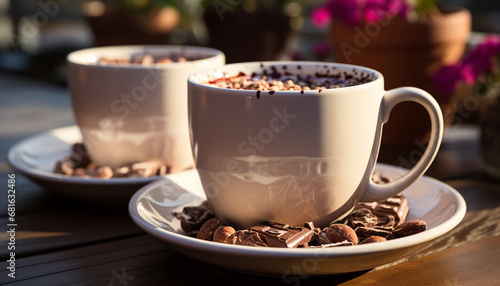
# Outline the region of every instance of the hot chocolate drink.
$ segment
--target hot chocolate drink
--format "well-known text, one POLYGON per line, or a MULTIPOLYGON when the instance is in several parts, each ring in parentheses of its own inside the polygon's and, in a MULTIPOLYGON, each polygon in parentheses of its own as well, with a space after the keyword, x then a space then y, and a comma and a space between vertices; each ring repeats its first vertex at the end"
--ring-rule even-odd
POLYGON ((102 65, 118 65, 127 66, 133 64, 146 65, 144 66, 155 64, 167 64, 181 62, 186 62, 191 61, 198 60, 209 57, 208 55, 188 55, 185 53, 181 53, 159 54, 155 55, 153 54, 145 53, 143 54, 137 54, 129 56, 123 57, 103 57, 98 60, 95 64, 102 65))
MULTIPOLYGON (((376 77, 372 74, 367 73, 363 71, 359 72, 354 69, 350 72, 342 71, 338 71, 335 66, 324 66, 324 70, 317 72, 313 75, 309 74, 305 75, 298 73, 289 72, 287 66, 272 66, 268 69, 263 69, 262 73, 255 73, 248 74, 241 72, 236 75, 231 75, 223 72, 217 73, 217 78, 206 83, 220 87, 234 89, 265 91, 270 91, 270 95, 275 91, 291 91, 320 90, 345 87, 358 85, 373 81, 376 77)), ((296 69, 300 70, 300 64, 296 69)))

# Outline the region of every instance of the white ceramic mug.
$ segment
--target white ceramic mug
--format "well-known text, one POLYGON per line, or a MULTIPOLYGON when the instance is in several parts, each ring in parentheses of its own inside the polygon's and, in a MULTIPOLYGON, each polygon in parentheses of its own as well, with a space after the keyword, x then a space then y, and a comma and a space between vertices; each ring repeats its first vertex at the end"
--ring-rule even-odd
POLYGON ((195 71, 222 66, 225 62, 224 54, 218 50, 201 47, 175 46, 114 46, 79 50, 68 55, 69 85, 75 119, 80 128, 91 157, 96 164, 117 167, 133 163, 156 160, 176 170, 181 170, 193 166, 193 161, 189 138, 187 112, 187 77, 195 71), (102 65, 96 64, 101 58, 116 59, 145 55, 166 57, 176 55, 198 59, 193 61, 146 65, 137 64, 121 65, 102 65))
POLYGON ((233 63, 224 67, 199 72, 190 76, 188 89, 189 115, 193 149, 196 165, 207 197, 218 217, 227 222, 246 227, 268 220, 295 225, 303 225, 305 221, 311 221, 320 227, 348 214, 359 201, 372 201, 387 198, 400 192, 419 178, 431 164, 441 143, 443 131, 443 120, 439 106, 432 96, 421 89, 406 87, 385 91, 383 75, 376 71, 365 67, 330 63, 302 62, 233 63), (371 178, 377 159, 383 124, 388 120, 391 109, 397 104, 404 101, 414 101, 425 107, 431 117, 432 129, 430 140, 422 158, 407 174, 391 183, 384 185, 373 184, 371 178), (305 75, 325 74, 328 69, 331 74, 344 72, 371 77, 372 81, 354 86, 323 90, 262 92, 221 88, 205 84, 223 76, 235 76, 239 74, 262 74, 263 70, 270 74, 274 71, 305 75))

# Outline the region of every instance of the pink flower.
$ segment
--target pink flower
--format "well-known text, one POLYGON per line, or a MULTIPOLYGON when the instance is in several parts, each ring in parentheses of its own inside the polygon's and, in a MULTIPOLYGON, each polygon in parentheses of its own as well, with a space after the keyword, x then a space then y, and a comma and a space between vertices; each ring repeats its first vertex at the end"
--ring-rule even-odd
POLYGON ((474 49, 469 52, 465 57, 463 61, 463 68, 462 77, 466 82, 470 84, 475 82, 476 80, 482 73, 491 71, 494 65, 494 56, 500 53, 500 36, 496 35, 489 35, 474 49))
POLYGON ((313 10, 311 14, 311 24, 317 28, 321 28, 326 27, 330 23, 331 17, 330 12, 324 7, 320 7, 320 8, 313 10))
POLYGON ((333 18, 338 18, 346 23, 351 26, 356 26, 361 20, 363 16, 363 11, 364 5, 366 0, 333 0, 326 3, 326 8, 331 14, 333 18))
POLYGON ((375 22, 382 18, 387 16, 387 15, 391 14, 391 12, 388 8, 388 1, 382 0, 372 0, 370 1, 366 1, 364 9, 365 20, 368 22, 375 22))
MULTIPOLYGON (((317 10, 323 9, 327 11, 332 18, 336 18, 341 20, 353 27, 359 24, 361 21, 374 22, 390 17, 399 16, 406 18, 412 7, 407 1, 403 0, 331 0, 323 7, 314 11, 311 15, 313 25, 317 25, 319 23, 324 23, 322 14, 317 10)), ((321 13, 326 14, 325 12, 321 12, 321 13)))
POLYGON ((293 61, 301 61, 303 58, 299 51, 295 51, 290 54, 290 59, 293 61))
POLYGON ((462 63, 462 65, 459 70, 457 76, 458 80, 462 80, 469 84, 473 84, 479 75, 478 73, 478 69, 473 66, 473 64, 466 64, 462 63))
POLYGON ((313 54, 318 57, 324 57, 329 55, 331 51, 331 48, 330 43, 326 42, 322 43, 319 43, 314 45, 313 48, 313 54))
POLYGON ((456 87, 460 81, 460 77, 461 67, 460 62, 459 64, 453 65, 444 66, 439 70, 431 77, 431 81, 433 85, 435 85, 439 92, 443 95, 447 95, 451 94, 456 87))
POLYGON ((431 79, 433 83, 440 91, 443 95, 447 95, 451 94, 458 84, 459 82, 463 81, 469 84, 474 84, 482 74, 492 72, 495 65, 494 59, 500 54, 500 35, 489 35, 479 44, 473 49, 468 52, 463 59, 463 60, 454 65, 444 66, 433 75, 431 79))
POLYGON ((407 2, 409 1, 401 0, 389 0, 387 4, 387 10, 393 15, 397 15, 403 18, 407 18, 409 14, 413 7, 407 2))

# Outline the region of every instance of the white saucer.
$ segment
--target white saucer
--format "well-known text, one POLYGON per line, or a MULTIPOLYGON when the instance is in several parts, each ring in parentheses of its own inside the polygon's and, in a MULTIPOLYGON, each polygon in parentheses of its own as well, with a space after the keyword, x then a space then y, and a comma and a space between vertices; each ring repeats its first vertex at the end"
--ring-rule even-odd
MULTIPOLYGON (((181 212, 184 206, 197 205, 206 199, 196 170, 190 170, 185 172, 169 175, 164 179, 152 183, 140 189, 132 198, 129 204, 129 213, 136 224, 147 232, 171 245, 172 249, 198 260, 236 271, 268 276, 278 276, 284 279, 299 275, 325 275, 345 273, 366 270, 395 261, 415 253, 424 247, 425 243, 440 236, 454 228, 462 219, 466 212, 466 204, 461 195, 451 187, 437 180, 424 176, 402 193, 409 199, 410 209, 407 220, 423 220, 427 222, 428 230, 418 234, 385 242, 362 245, 320 249, 306 248, 295 249, 275 248, 263 248, 222 244, 193 238, 184 235, 181 229, 179 220, 172 216, 172 211, 181 212)), ((378 172, 397 178, 408 170, 378 163, 376 168, 378 172)))
POLYGON ((116 178, 108 179, 71 177, 58 174, 52 172, 57 161, 62 159, 70 154, 71 145, 82 141, 81 133, 77 126, 70 126, 52 130, 36 135, 27 138, 14 145, 9 151, 7 158, 9 164, 16 170, 40 185, 47 189, 78 200, 98 204, 103 204, 107 205, 112 204, 122 205, 128 203, 133 194, 140 188, 149 183, 163 177, 137 178, 116 178))

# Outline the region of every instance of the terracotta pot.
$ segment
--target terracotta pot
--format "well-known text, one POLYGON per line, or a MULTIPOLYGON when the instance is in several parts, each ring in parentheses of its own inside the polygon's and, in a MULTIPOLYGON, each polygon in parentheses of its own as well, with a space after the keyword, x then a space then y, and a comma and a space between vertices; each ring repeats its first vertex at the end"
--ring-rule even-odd
POLYGON ((179 16, 177 12, 171 8, 158 11, 153 13, 148 17, 142 17, 130 11, 121 9, 112 5, 106 5, 101 12, 97 14, 89 13, 84 13, 87 22, 92 30, 94 37, 94 46, 126 45, 153 44, 167 44, 169 34, 178 24, 179 20, 179 16))
MULTIPOLYGON (((442 106, 443 113, 447 113, 448 104, 450 98, 439 95, 436 89, 429 80, 430 76, 443 64, 455 63, 460 59, 464 52, 471 28, 471 16, 468 10, 454 7, 441 8, 442 14, 433 15, 427 19, 411 23, 398 17, 374 23, 368 23, 364 22, 353 28, 338 20, 332 22, 330 32, 337 61, 370 67, 379 71, 384 75, 387 90, 403 86, 412 86, 421 88, 432 94, 442 106)), ((430 129, 430 121, 426 112, 419 104, 406 103, 398 105, 392 112, 389 121, 384 127, 382 146, 406 147, 415 145, 415 140, 425 141, 427 134, 430 129)))

